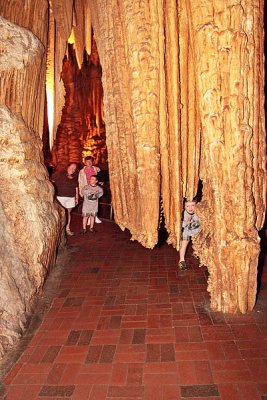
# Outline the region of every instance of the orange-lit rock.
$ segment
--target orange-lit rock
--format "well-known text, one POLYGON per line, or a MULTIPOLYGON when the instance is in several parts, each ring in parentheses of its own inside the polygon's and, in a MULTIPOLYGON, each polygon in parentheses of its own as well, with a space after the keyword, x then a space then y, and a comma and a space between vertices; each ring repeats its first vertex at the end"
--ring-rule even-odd
POLYGON ((211 305, 213 309, 226 312, 245 312, 252 309, 255 303, 259 246, 258 230, 263 226, 266 202, 266 185, 263 74, 263 1, 246 1, 242 6, 234 1, 225 2, 205 0, 198 2, 192 0, 166 1, 164 10, 157 1, 135 3, 128 0, 119 3, 115 10, 109 1, 97 0, 91 11, 93 24, 103 70, 105 120, 108 132, 107 139, 110 162, 111 187, 116 221, 122 228, 128 227, 135 238, 145 246, 153 247, 157 240, 158 205, 162 195, 166 226, 169 233, 169 241, 178 249, 180 238, 182 197, 192 198, 196 193, 199 177, 203 183, 203 202, 198 206, 203 228, 200 234, 195 240, 194 248, 202 263, 207 266, 210 274, 208 289, 211 295, 211 305), (103 17, 100 10, 105 8, 107 13, 103 17))
POLYGON ((71 46, 68 50, 68 57, 64 58, 62 69, 61 77, 64 83, 65 91, 65 105, 62 111, 61 121, 58 127, 54 144, 52 151, 54 164, 59 168, 64 167, 70 162, 76 162, 81 165, 84 158, 88 155, 92 155, 95 159, 95 164, 107 170, 107 160, 106 137, 105 126, 103 118, 103 102, 102 71, 95 43, 92 37, 92 52, 90 56, 84 53, 84 60, 80 69, 76 61, 76 53, 71 46))

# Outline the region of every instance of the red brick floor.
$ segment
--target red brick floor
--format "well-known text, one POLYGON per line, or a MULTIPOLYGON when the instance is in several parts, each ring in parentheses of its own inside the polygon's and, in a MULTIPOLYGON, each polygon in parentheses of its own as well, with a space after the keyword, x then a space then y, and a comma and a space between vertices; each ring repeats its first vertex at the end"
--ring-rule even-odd
MULTIPOLYGON (((207 399, 236 400, 267 400, 267 276, 265 268, 257 304, 253 312, 243 315, 226 315, 209 311, 209 297, 207 291, 207 270, 199 267, 196 258, 188 255, 190 270, 181 273, 177 268, 178 253, 166 243, 150 251, 135 242, 131 242, 129 232, 123 232, 112 222, 102 222, 95 234, 77 235, 69 239, 65 265, 54 297, 49 308, 25 349, 4 379, 0 389, 2 399, 13 400, 47 399, 112 400, 138 399, 151 400, 207 399)), ((76 215, 74 222, 76 233, 81 228, 81 219, 76 215)))

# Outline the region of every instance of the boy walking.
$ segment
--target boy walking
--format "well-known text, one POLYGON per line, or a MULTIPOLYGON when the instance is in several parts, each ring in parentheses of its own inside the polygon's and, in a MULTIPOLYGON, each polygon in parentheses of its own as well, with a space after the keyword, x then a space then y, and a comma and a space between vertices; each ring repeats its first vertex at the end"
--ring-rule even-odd
MULTIPOLYGON (((85 186, 90 184, 90 179, 92 175, 96 175, 100 172, 100 168, 99 168, 94 165, 93 166, 94 158, 91 156, 86 156, 84 161, 85 165, 80 171, 79 174, 78 178, 79 184, 79 190, 81 197, 82 195, 82 190, 85 186)), ((100 223, 102 222, 96 215, 95 217, 95 221, 96 223, 100 223)), ((88 226, 90 222, 91 221, 88 221, 88 226)))
POLYGON ((180 256, 179 264, 179 268, 183 271, 187 270, 187 266, 185 260, 185 256, 188 245, 192 237, 196 235, 199 231, 200 227, 200 222, 197 215, 195 213, 195 207, 197 202, 196 200, 188 201, 186 200, 184 204, 184 209, 182 225, 182 239, 180 248, 179 252, 180 256))
POLYGON ((89 227, 90 232, 95 232, 94 228, 95 218, 98 211, 98 200, 103 194, 103 189, 97 183, 97 176, 93 174, 90 178, 90 183, 84 186, 81 190, 81 194, 84 199, 82 208, 83 222, 83 229, 82 233, 86 233, 86 228, 88 219, 90 218, 89 222, 90 228, 89 227))

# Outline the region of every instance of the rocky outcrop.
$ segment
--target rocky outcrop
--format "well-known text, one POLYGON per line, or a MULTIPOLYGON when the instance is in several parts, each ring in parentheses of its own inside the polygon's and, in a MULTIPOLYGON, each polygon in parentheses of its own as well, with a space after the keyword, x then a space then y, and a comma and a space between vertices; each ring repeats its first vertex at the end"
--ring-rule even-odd
MULTIPOLYGON (((1 317, 0 322, 0 356, 14 345, 24 330, 37 298, 42 289, 44 281, 50 267, 54 264, 56 251, 64 217, 60 221, 60 212, 54 204, 54 191, 43 163, 41 133, 42 135, 45 73, 45 45, 29 30, 0 17, 2 36, 0 58, 0 79, 1 83, 0 98, 0 156, 1 170, 0 193, 0 213, 1 217, 0 236, 0 271, 1 275, 0 302, 1 317)), ((47 29, 45 23, 42 30, 47 29)))

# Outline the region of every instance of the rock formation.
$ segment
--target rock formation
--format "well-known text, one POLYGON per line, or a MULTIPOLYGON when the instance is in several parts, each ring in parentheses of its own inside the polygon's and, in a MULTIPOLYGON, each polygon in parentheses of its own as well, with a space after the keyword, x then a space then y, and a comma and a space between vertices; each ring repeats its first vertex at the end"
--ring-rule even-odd
POLYGON ((170 242, 178 249, 179 245, 182 197, 192 199, 196 193, 199 178, 203 184, 203 198, 198 210, 202 224, 202 230, 194 242, 194 248, 202 264, 207 266, 210 274, 208 288, 211 295, 211 305, 213 309, 226 312, 247 311, 252 309, 255 302, 256 290, 257 262, 259 251, 258 230, 262 227, 266 205, 265 200, 266 187, 263 74, 263 1, 245 1, 242 6, 235 1, 183 0, 178 2, 170 0, 163 3, 155 1, 147 2, 120 1, 114 9, 112 2, 100 0, 91 8, 92 20, 103 69, 105 120, 109 133, 107 140, 110 162, 111 185, 116 222, 123 228, 129 228, 134 238, 147 247, 153 247, 157 240, 157 224, 159 199, 162 195, 164 214, 170 242), (104 5, 105 15, 100 14, 104 5))
POLYGON ((107 159, 106 136, 105 126, 103 118, 103 102, 102 71, 94 39, 92 35, 92 51, 89 57, 84 51, 84 60, 79 70, 75 51, 71 45, 68 46, 68 54, 63 61, 61 76, 65 89, 65 104, 62 110, 62 117, 56 133, 56 137, 52 148, 53 158, 53 164, 59 168, 64 167, 70 162, 75 162, 82 165, 84 158, 89 155, 94 157, 96 166, 97 165, 103 169, 107 169, 107 159))
POLYGON ((34 7, 29 10, 8 9, 7 5, 4 13, 9 20, 1 17, 0 22, 2 36, 0 58, 0 78, 1 82, 0 99, 0 136, 1 144, 0 155, 1 167, 0 198, 1 204, 0 211, 1 217, 0 240, 0 266, 1 276, 0 299, 1 318, 0 355, 13 346, 24 330, 27 320, 33 309, 36 299, 36 294, 40 292, 45 278, 51 265, 53 265, 61 231, 61 225, 59 211, 53 203, 53 188, 48 179, 48 175, 43 163, 42 148, 42 141, 44 97, 44 91, 46 60, 45 56, 47 23, 47 6, 45 1, 39 3, 39 7, 34 7), (33 26, 33 19, 41 17, 46 23, 41 26, 33 26))
POLYGON ((266 177, 265 162, 263 36, 263 0, 246 0, 241 3, 234 0, 199 0, 163 1, 101 0, 48 0, 7 0, 0 3, 2 36, 0 58, 1 88, 0 95, 1 129, 1 231, 1 354, 13 344, 25 328, 26 320, 44 281, 48 268, 53 262, 61 228, 59 212, 53 202, 53 191, 44 168, 41 145, 45 91, 45 55, 47 49, 47 101, 50 144, 54 143, 55 133, 61 118, 65 92, 60 76, 68 39, 73 28, 76 56, 81 67, 84 47, 90 55, 92 24, 103 70, 104 107, 112 198, 116 222, 122 229, 129 228, 134 239, 153 249, 158 239, 159 207, 161 198, 170 243, 178 249, 181 231, 180 223, 183 197, 193 199, 200 179, 203 185, 203 197, 198 209, 203 228, 194 241, 195 252, 209 271, 208 289, 211 296, 211 307, 215 310, 227 312, 248 312, 255 304, 259 245, 258 230, 262 227, 265 209, 266 177))

